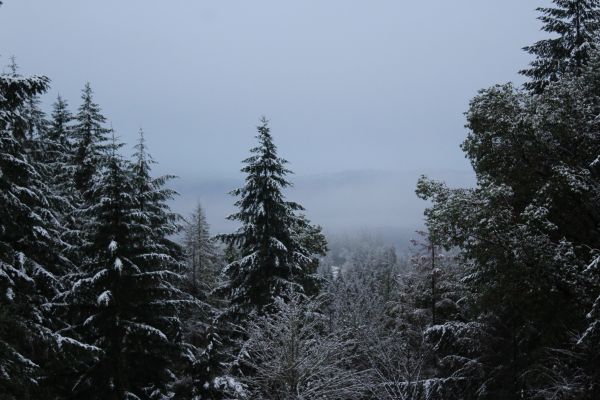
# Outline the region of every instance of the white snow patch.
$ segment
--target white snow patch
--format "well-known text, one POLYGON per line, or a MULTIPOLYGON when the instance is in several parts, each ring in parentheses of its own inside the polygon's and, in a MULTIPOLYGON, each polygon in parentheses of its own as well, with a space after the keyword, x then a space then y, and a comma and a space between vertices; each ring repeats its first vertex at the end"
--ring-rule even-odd
POLYGON ((110 303, 112 296, 112 294, 110 290, 106 290, 98 296, 97 300, 97 304, 100 306, 108 306, 110 303))
POLYGON ((121 260, 118 256, 115 260, 114 264, 114 268, 121 273, 123 265, 121 260))
POLYGON ((237 394, 241 395, 245 394, 245 390, 243 385, 239 382, 233 378, 229 376, 225 376, 221 377, 216 377, 213 382, 216 388, 226 388, 233 389, 237 394))
POLYGON ((108 247, 109 251, 114 253, 117 250, 118 246, 116 241, 112 240, 111 241, 108 247))

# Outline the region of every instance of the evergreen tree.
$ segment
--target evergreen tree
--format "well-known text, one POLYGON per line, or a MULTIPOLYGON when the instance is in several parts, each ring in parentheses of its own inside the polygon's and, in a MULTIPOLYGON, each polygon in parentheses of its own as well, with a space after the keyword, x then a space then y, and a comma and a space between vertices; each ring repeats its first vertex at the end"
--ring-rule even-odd
POLYGON ((166 237, 176 231, 175 217, 164 203, 173 193, 162 187, 163 179, 150 179, 146 155, 143 148, 138 153, 136 164, 132 167, 117 154, 119 145, 113 144, 107 162, 91 192, 91 204, 87 212, 87 245, 84 253, 86 257, 80 271, 72 276, 73 286, 65 295, 65 299, 77 313, 74 329, 85 341, 99 350, 93 361, 80 370, 79 378, 74 388, 77 398, 94 399, 161 399, 166 396, 174 379, 175 360, 182 356, 181 325, 178 316, 182 308, 195 302, 177 287, 180 281, 178 247, 166 237))
POLYGON ((224 370, 220 364, 223 359, 221 354, 223 343, 221 336, 223 332, 221 321, 216 319, 224 302, 213 292, 219 283, 221 266, 218 251, 213 240, 210 236, 209 228, 204 210, 199 203, 185 226, 183 241, 186 253, 187 266, 185 287, 187 291, 203 302, 202 306, 192 309, 186 316, 184 324, 184 335, 186 342, 192 345, 194 356, 193 362, 189 363, 186 368, 186 376, 179 384, 177 390, 178 396, 188 398, 196 397, 210 399, 220 398, 222 394, 220 389, 214 384, 214 380, 224 370))
POLYGON ((539 18, 544 24, 543 30, 557 35, 557 37, 541 40, 523 49, 536 57, 529 69, 521 70, 522 74, 532 79, 525 87, 538 93, 544 90, 549 83, 557 81, 560 77, 568 73, 579 75, 585 65, 590 59, 592 53, 597 47, 600 31, 600 0, 552 0, 556 7, 541 7, 537 10, 543 14, 539 18))
POLYGON ((69 110, 67 101, 59 95, 53 105, 53 109, 49 126, 42 140, 46 141, 43 160, 51 165, 51 174, 50 178, 55 184, 59 193, 64 196, 70 198, 74 205, 76 192, 73 186, 74 167, 73 162, 74 153, 72 149, 73 145, 73 125, 72 127, 73 116, 69 110))
POLYGON ((178 214, 171 212, 167 202, 177 195, 175 191, 165 187, 170 180, 176 177, 172 175, 167 175, 154 178, 151 175, 151 165, 155 163, 152 156, 148 153, 144 133, 140 129, 138 142, 135 147, 134 162, 131 168, 133 179, 134 194, 139 210, 148 218, 146 223, 151 229, 144 238, 150 237, 160 246, 160 250, 172 256, 172 260, 181 260, 183 255, 181 247, 170 238, 180 231, 181 218, 178 214))
POLYGON ((54 207, 59 213, 64 227, 73 228, 72 219, 78 199, 76 191, 73 187, 73 172, 72 129, 71 122, 73 118, 68 108, 68 103, 59 95, 53 106, 52 116, 47 128, 39 138, 40 146, 37 153, 37 159, 43 164, 46 178, 52 188, 54 207))
MULTIPOLYGON (((163 277, 169 285, 168 290, 162 289, 157 294, 172 302, 172 306, 157 310, 165 315, 157 317, 166 320, 172 319, 170 329, 178 334, 174 337, 180 342, 177 351, 168 356, 173 374, 182 374, 179 369, 182 359, 193 363, 196 350, 195 345, 187 340, 186 333, 187 316, 197 310, 204 310, 207 306, 195 298, 182 283, 185 279, 184 250, 171 239, 181 231, 180 223, 182 219, 178 214, 171 212, 167 202, 177 194, 174 190, 165 187, 170 180, 176 178, 172 174, 153 178, 151 174, 151 166, 156 163, 148 152, 144 132, 140 129, 138 142, 135 147, 134 160, 131 170, 133 177, 134 194, 137 200, 139 209, 142 215, 141 220, 147 222, 148 228, 139 239, 143 244, 144 253, 136 259, 138 266, 148 270, 155 270, 162 265, 165 270, 158 273, 170 272, 170 275, 163 277)), ((180 379, 174 377, 170 387, 180 379)))
POLYGON ((74 144, 76 148, 73 163, 75 167, 74 176, 74 180, 75 186, 81 195, 85 195, 92 188, 94 176, 101 166, 106 155, 106 146, 110 130, 104 127, 106 119, 101 113, 100 106, 93 101, 93 93, 90 84, 87 82, 82 92, 82 102, 75 117, 73 132, 75 140, 74 144))
MULTIPOLYGON (((45 113, 41 109, 41 102, 38 94, 28 97, 19 107, 19 112, 23 118, 27 125, 26 130, 26 137, 27 141, 26 146, 28 151, 36 161, 42 158, 44 148, 43 147, 44 143, 41 139, 46 133, 48 126, 45 113)), ((10 73, 13 77, 20 77, 18 71, 19 67, 13 55, 8 66, 10 73)))
POLYGON ((64 272, 64 261, 60 255, 62 244, 59 238, 60 229, 47 197, 48 189, 29 150, 30 143, 28 139, 29 121, 20 113, 24 104, 47 89, 48 79, 44 77, 23 78, 14 73, 10 75, 0 75, 0 391, 6 399, 23 399, 36 398, 45 377, 48 360, 54 355, 61 338, 53 329, 53 324, 44 306, 55 295, 57 288, 57 277, 64 272))
MULTIPOLYGON (((193 220, 199 225, 189 224, 185 237, 198 239, 200 242, 187 241, 185 245, 193 245, 198 252, 194 260, 189 260, 190 253, 186 254, 189 262, 194 261, 198 263, 198 286, 190 287, 188 279, 184 279, 185 284, 180 281, 178 286, 183 292, 179 294, 189 302, 191 307, 181 307, 177 312, 180 319, 182 344, 185 349, 185 357, 180 357, 173 370, 177 375, 173 388, 176 398, 194 398, 219 399, 222 394, 220 389, 214 384, 214 378, 221 372, 220 357, 221 346, 220 329, 215 317, 219 303, 210 293, 217 281, 209 283, 211 279, 216 279, 215 272, 217 255, 208 233, 208 228, 202 209, 193 220)), ((154 162, 147 150, 144 134, 141 129, 132 168, 134 186, 140 209, 150 216, 149 220, 154 228, 145 235, 156 235, 154 240, 161 244, 155 251, 167 251, 176 260, 183 260, 184 256, 180 247, 168 239, 179 232, 179 216, 168 211, 165 201, 173 197, 176 192, 164 188, 165 183, 173 176, 165 176, 153 179, 150 174, 151 166, 154 162)), ((177 266, 183 270, 183 263, 177 266)), ((141 260, 138 265, 143 264, 141 260)), ((187 274, 189 279, 189 268, 187 274)))
MULTIPOLYGON (((51 116, 46 133, 40 138, 41 150, 38 159, 44 166, 44 174, 52 192, 51 201, 62 226, 62 237, 68 244, 63 250, 64 255, 75 265, 80 265, 83 261, 82 250, 86 241, 84 229, 85 221, 85 205, 79 191, 75 185, 75 175, 78 167, 75 163, 76 149, 76 141, 73 123, 75 118, 70 111, 66 100, 59 95, 53 104, 51 116)), ((67 310, 63 306, 61 319, 69 320, 67 310)), ((63 280, 62 284, 68 285, 67 281, 63 280)))
POLYGON ((244 187, 233 191, 232 194, 241 198, 235 204, 240 210, 227 219, 239 221, 242 225, 235 233, 219 236, 224 242, 239 245, 242 258, 227 265, 224 271, 227 280, 222 289, 232 302, 228 312, 235 320, 252 311, 261 311, 272 302, 274 298, 291 289, 303 293, 316 286, 315 268, 311 255, 295 237, 294 228, 303 224, 296 212, 303 209, 299 204, 285 200, 282 190, 291 185, 285 178, 291 171, 285 167, 287 161, 277 156, 277 149, 273 142, 267 120, 263 117, 258 128, 258 146, 251 149, 252 156, 244 160, 245 166, 241 171, 247 174, 244 187))
POLYGON ((71 124, 73 120, 73 116, 68 107, 68 102, 59 95, 53 105, 53 111, 52 109, 51 119, 48 130, 48 138, 66 148, 70 147, 72 144, 72 128, 71 124))
POLYGON ((45 113, 41 109, 41 101, 38 96, 33 96, 28 99, 23 108, 23 114, 28 123, 28 138, 32 141, 36 138, 43 137, 48 129, 48 124, 45 113))
MULTIPOLYGON (((577 345, 572 332, 583 332, 587 327, 586 317, 597 296, 599 282, 596 274, 584 272, 594 259, 600 246, 598 203, 600 188, 596 160, 600 150, 598 118, 600 110, 598 58, 595 54, 580 75, 566 76, 539 95, 515 90, 511 85, 497 86, 481 92, 473 101, 467 114, 470 133, 463 146, 475 170, 479 185, 473 189, 451 189, 440 183, 421 179, 418 189, 420 197, 434 201, 426 214, 429 228, 446 247, 460 247, 466 274, 467 289, 460 320, 447 322, 431 332, 431 339, 446 351, 441 359, 454 364, 448 371, 447 382, 459 384, 474 398, 515 398, 523 395, 532 397, 593 399, 598 396, 599 377, 592 365, 597 364, 597 346, 585 341, 577 345), (567 376, 572 376, 572 384, 564 385, 567 376)), ((451 392, 465 393, 455 386, 451 392)))
POLYGON ((199 203, 188 222, 185 229, 185 236, 184 240, 188 264, 188 279, 190 283, 192 292, 196 296, 202 298, 205 302, 213 290, 217 287, 219 276, 218 256, 217 249, 213 240, 210 236, 209 228, 204 210, 199 203))

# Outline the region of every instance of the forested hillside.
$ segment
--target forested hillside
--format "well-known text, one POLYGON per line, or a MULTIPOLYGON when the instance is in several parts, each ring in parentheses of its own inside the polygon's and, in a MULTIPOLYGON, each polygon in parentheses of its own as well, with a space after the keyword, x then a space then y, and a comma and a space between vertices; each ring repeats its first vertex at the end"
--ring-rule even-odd
POLYGON ((123 144, 97 102, 91 83, 84 83, 80 99, 57 98, 47 115, 40 97, 50 88, 48 76, 23 76, 13 56, 0 76, 0 400, 62 399, 157 400, 177 399, 356 400, 421 400, 600 399, 600 0, 554 0, 551 7, 537 9, 546 38, 524 48, 531 56, 531 64, 521 70, 525 84, 502 83, 479 91, 466 110, 466 136, 461 148, 474 169, 476 186, 458 189, 424 175, 415 184, 416 196, 426 202, 423 232, 416 232, 408 254, 366 236, 329 246, 321 225, 310 220, 304 207, 286 196, 294 176, 267 118, 257 120, 255 143, 242 163, 243 185, 230 193, 237 212, 227 217, 238 226, 234 232, 215 235, 207 222, 207 210, 200 204, 185 217, 170 210, 177 193, 170 187, 174 175, 157 176, 153 171, 152 145, 140 128, 137 143, 123 144))

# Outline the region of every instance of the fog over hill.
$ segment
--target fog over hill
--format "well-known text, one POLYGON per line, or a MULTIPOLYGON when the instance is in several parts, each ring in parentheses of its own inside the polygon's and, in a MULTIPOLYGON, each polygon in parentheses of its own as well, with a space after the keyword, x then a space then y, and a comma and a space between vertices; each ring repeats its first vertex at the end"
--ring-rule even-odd
MULTIPOLYGON (((400 249, 406 248, 416 229, 422 228, 422 216, 426 203, 416 197, 414 191, 417 180, 422 174, 445 181, 451 186, 471 186, 475 180, 471 171, 444 171, 438 170, 416 171, 351 170, 335 173, 327 173, 311 175, 293 175, 289 177, 294 186, 286 191, 288 200, 299 202, 306 208, 306 213, 313 222, 321 225, 329 237, 356 236, 366 234, 373 236, 383 243, 396 245, 400 249)), ((235 211, 235 198, 227 193, 243 184, 243 176, 217 179, 195 178, 191 175, 185 175, 174 181, 173 186, 180 194, 173 202, 174 209, 186 217, 199 201, 205 209, 213 234, 227 232, 235 228, 235 223, 226 220, 226 216, 235 211)))

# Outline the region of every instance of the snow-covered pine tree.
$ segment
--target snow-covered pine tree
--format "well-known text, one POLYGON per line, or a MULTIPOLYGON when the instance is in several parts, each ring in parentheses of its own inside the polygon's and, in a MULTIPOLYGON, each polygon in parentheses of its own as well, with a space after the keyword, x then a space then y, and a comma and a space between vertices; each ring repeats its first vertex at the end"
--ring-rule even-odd
POLYGON ((299 204, 285 200, 283 190, 291 184, 285 177, 292 172, 286 168, 287 161, 277 156, 277 149, 273 141, 267 119, 263 117, 258 128, 258 146, 251 149, 252 155, 243 162, 247 165, 240 170, 246 174, 245 186, 230 193, 241 198, 235 204, 240 209, 237 213, 230 215, 228 219, 241 222, 241 227, 234 233, 219 236, 226 243, 233 243, 239 246, 242 258, 227 265, 224 270, 226 281, 221 288, 230 300, 230 306, 227 312, 234 320, 241 318, 251 311, 261 311, 279 295, 290 290, 304 292, 308 289, 316 287, 315 267, 310 252, 305 249, 297 238, 293 228, 301 224, 297 212, 303 209, 299 204))
POLYGON ((220 399, 223 395, 223 375, 226 369, 222 364, 228 357, 224 353, 226 339, 228 327, 227 322, 218 318, 226 303, 225 299, 215 293, 221 278, 219 273, 222 266, 222 256, 210 235, 205 213, 203 207, 199 203, 185 226, 183 239, 186 252, 187 265, 185 289, 202 302, 201 306, 190 310, 185 316, 184 325, 184 339, 191 345, 190 350, 193 355, 193 362, 184 365, 184 378, 176 385, 176 398, 220 399))
POLYGON ((73 284, 64 297, 76 314, 77 323, 73 328, 86 342, 101 350, 94 360, 81 370, 74 388, 75 398, 96 399, 162 399, 166 397, 175 378, 173 372, 176 359, 183 356, 184 347, 181 341, 181 325, 178 315, 182 308, 194 303, 193 299, 178 288, 181 279, 178 247, 166 237, 176 231, 175 217, 164 203, 173 193, 162 187, 163 179, 150 179, 146 155, 139 153, 134 167, 122 159, 114 140, 107 161, 90 193, 90 205, 87 212, 87 243, 84 261, 80 271, 72 276, 73 284))
MULTIPOLYGON (((444 184, 421 179, 417 191, 422 198, 432 200, 432 206, 426 213, 428 227, 446 247, 458 247, 466 274, 466 293, 460 319, 437 327, 430 335, 438 348, 455 349, 442 355, 441 362, 447 361, 447 385, 456 384, 481 397, 492 396, 507 398, 524 394, 533 398, 567 398, 590 399, 597 397, 600 389, 600 379, 597 373, 597 345, 583 340, 579 346, 574 345, 573 332, 584 332, 588 326, 586 315, 593 308, 599 286, 597 273, 590 273, 600 245, 598 200, 600 196, 599 172, 597 158, 600 151, 598 115, 600 111, 600 58, 595 53, 579 76, 572 74, 566 75, 538 95, 514 89, 511 85, 496 86, 483 91, 472 101, 467 117, 470 134, 462 145, 476 172, 478 184, 475 189, 449 189, 444 184)), ((448 387, 452 393, 460 393, 459 387, 448 387)))
POLYGON ((43 307, 54 294, 56 289, 56 276, 62 272, 62 260, 58 252, 62 245, 58 238, 59 227, 47 197, 48 190, 28 150, 28 137, 29 121, 20 113, 24 104, 47 89, 48 79, 44 77, 23 78, 16 74, 0 75, 0 393, 7 399, 27 399, 39 390, 38 384, 44 379, 44 365, 55 347, 58 338, 50 328, 51 324, 43 307))
POLYGON ((207 301, 212 291, 217 287, 220 273, 220 267, 218 264, 218 252, 214 240, 210 237, 209 225, 206 220, 205 212, 201 204, 198 203, 195 210, 190 217, 185 227, 184 245, 186 250, 188 278, 191 290, 194 295, 207 301))
MULTIPOLYGON (((172 311, 173 327, 177 327, 177 339, 186 342, 180 344, 185 347, 185 358, 181 353, 172 367, 172 373, 186 374, 180 370, 181 360, 193 365, 197 360, 197 348, 194 343, 190 343, 185 333, 189 315, 195 313, 207 314, 206 310, 211 308, 206 304, 197 300, 194 294, 190 292, 186 286, 185 271, 185 250, 171 239, 180 232, 182 218, 177 214, 170 211, 167 202, 177 194, 174 190, 164 187, 170 180, 176 178, 172 174, 153 178, 151 172, 151 166, 156 163, 148 152, 144 132, 140 128, 138 142, 135 149, 132 171, 135 195, 138 201, 138 206, 148 222, 151 230, 146 233, 152 240, 143 237, 139 238, 145 242, 145 251, 151 253, 143 255, 137 263, 142 266, 149 262, 148 267, 153 268, 162 264, 167 270, 180 275, 175 280, 175 275, 167 276, 165 280, 170 281, 171 289, 175 289, 173 300, 178 301, 172 303, 173 307, 172 311), (162 257, 169 255, 170 260, 162 257)), ((172 383, 181 382, 181 378, 177 377, 172 383)))
POLYGON ((23 108, 23 114, 28 123, 28 138, 33 141, 35 139, 44 136, 48 128, 48 122, 45 114, 41 108, 41 101, 38 96, 33 96, 28 99, 23 108))
POLYGON ((78 192, 73 186, 73 170, 72 131, 71 122, 73 118, 68 108, 68 103, 59 95, 53 106, 53 111, 45 129, 39 135, 37 139, 38 145, 36 149, 36 159, 43 166, 42 170, 46 180, 51 188, 53 206, 61 220, 63 227, 72 227, 71 219, 78 201, 78 192))
POLYGON ((135 147, 134 159, 131 169, 133 180, 134 193, 139 211, 148 218, 145 222, 151 229, 146 236, 152 238, 160 248, 155 250, 172 255, 171 261, 178 261, 171 266, 182 272, 180 263, 183 256, 182 249, 171 237, 180 231, 181 216, 172 212, 167 202, 178 194, 173 190, 165 186, 170 180, 176 177, 172 175, 166 175, 154 178, 151 174, 151 165, 156 163, 148 152, 143 131, 140 128, 138 142, 135 147))
POLYGON ((68 102, 62 97, 58 95, 56 100, 53 104, 53 108, 50 123, 49 123, 47 136, 53 141, 66 148, 71 145, 72 133, 72 128, 71 123, 73 120, 73 116, 69 109, 68 102))
MULTIPOLYGON (((184 283, 180 286, 193 307, 187 307, 183 313, 178 310, 178 315, 182 320, 182 338, 185 342, 186 354, 184 362, 179 365, 177 381, 173 388, 176 398, 188 398, 221 399, 222 389, 216 385, 214 380, 221 371, 221 346, 220 327, 215 319, 220 302, 213 296, 212 291, 216 284, 217 251, 209 235, 209 228, 203 211, 199 205, 186 232, 186 246, 188 261, 187 273, 189 278, 190 247, 195 246, 198 277, 198 287, 190 287, 188 283, 189 279, 183 279, 184 283)), ((165 201, 176 193, 162 187, 173 176, 168 176, 152 179, 150 173, 150 166, 154 162, 147 151, 143 131, 141 130, 134 157, 133 174, 138 198, 143 200, 142 210, 154 203, 155 216, 162 214, 156 204, 165 205, 165 201)), ((163 225, 169 227, 168 231, 156 230, 163 239, 174 236, 179 230, 180 216, 166 212, 167 218, 153 217, 155 227, 163 225)), ((183 259, 180 246, 174 246, 169 239, 166 248, 171 248, 174 257, 179 260, 183 259)))
POLYGON ((76 147, 74 155, 73 163, 75 167, 74 174, 74 180, 75 186, 81 195, 85 195, 93 186, 93 178, 95 174, 100 168, 106 156, 107 143, 110 130, 104 127, 106 119, 101 113, 99 105, 93 101, 93 92, 89 83, 87 83, 82 91, 82 103, 79 108, 74 120, 73 133, 75 140, 74 146, 76 147))
POLYGON ((43 137, 43 141, 47 142, 45 146, 44 157, 45 162, 50 163, 52 172, 51 177, 61 194, 73 198, 76 190, 73 186, 74 167, 73 162, 74 153, 73 148, 73 125, 72 127, 73 116, 68 107, 68 102, 59 95, 53 105, 53 109, 46 133, 43 137))
MULTIPOLYGON (((548 97, 554 101, 548 108, 548 115, 556 115, 555 112, 562 109, 559 120, 564 121, 561 127, 568 126, 572 144, 578 143, 576 157, 563 157, 562 162, 569 165, 563 173, 553 192, 565 194, 570 197, 560 202, 553 199, 553 203, 569 216, 563 217, 558 225, 561 233, 565 233, 565 227, 571 228, 565 237, 572 242, 578 256, 577 264, 567 265, 565 269, 581 272, 577 296, 578 303, 589 304, 589 310, 585 314, 585 329, 581 329, 573 340, 573 347, 552 349, 543 372, 552 377, 552 382, 541 391, 547 398, 571 395, 583 399, 593 399, 600 396, 600 372, 597 367, 600 363, 600 284, 600 229, 600 214, 597 206, 600 202, 600 123, 598 117, 600 113, 600 51, 596 50, 581 75, 565 81, 548 97), (573 104, 575 108, 565 107, 565 104, 573 104)), ((564 148, 567 143, 561 143, 560 147, 564 148)))
MULTIPOLYGON (((26 99, 23 104, 20 105, 19 112, 23 118, 27 125, 26 131, 27 147, 27 151, 31 153, 32 157, 36 161, 42 157, 43 151, 43 141, 41 139, 47 131, 48 124, 45 113, 41 109, 41 102, 38 93, 26 99)), ((20 77, 20 74, 18 73, 19 67, 14 56, 11 56, 8 68, 12 77, 20 77)))
POLYGON ((560 77, 567 73, 581 74, 582 69, 589 60, 592 53, 598 46, 600 30, 600 0, 553 0, 555 7, 541 7, 537 10, 543 14, 538 18, 544 23, 543 30, 557 35, 557 37, 541 40, 530 46, 525 47, 524 50, 535 56, 535 60, 531 62, 530 68, 520 71, 524 75, 532 79, 524 84, 526 88, 538 93, 542 92, 549 83, 557 81, 560 77))

